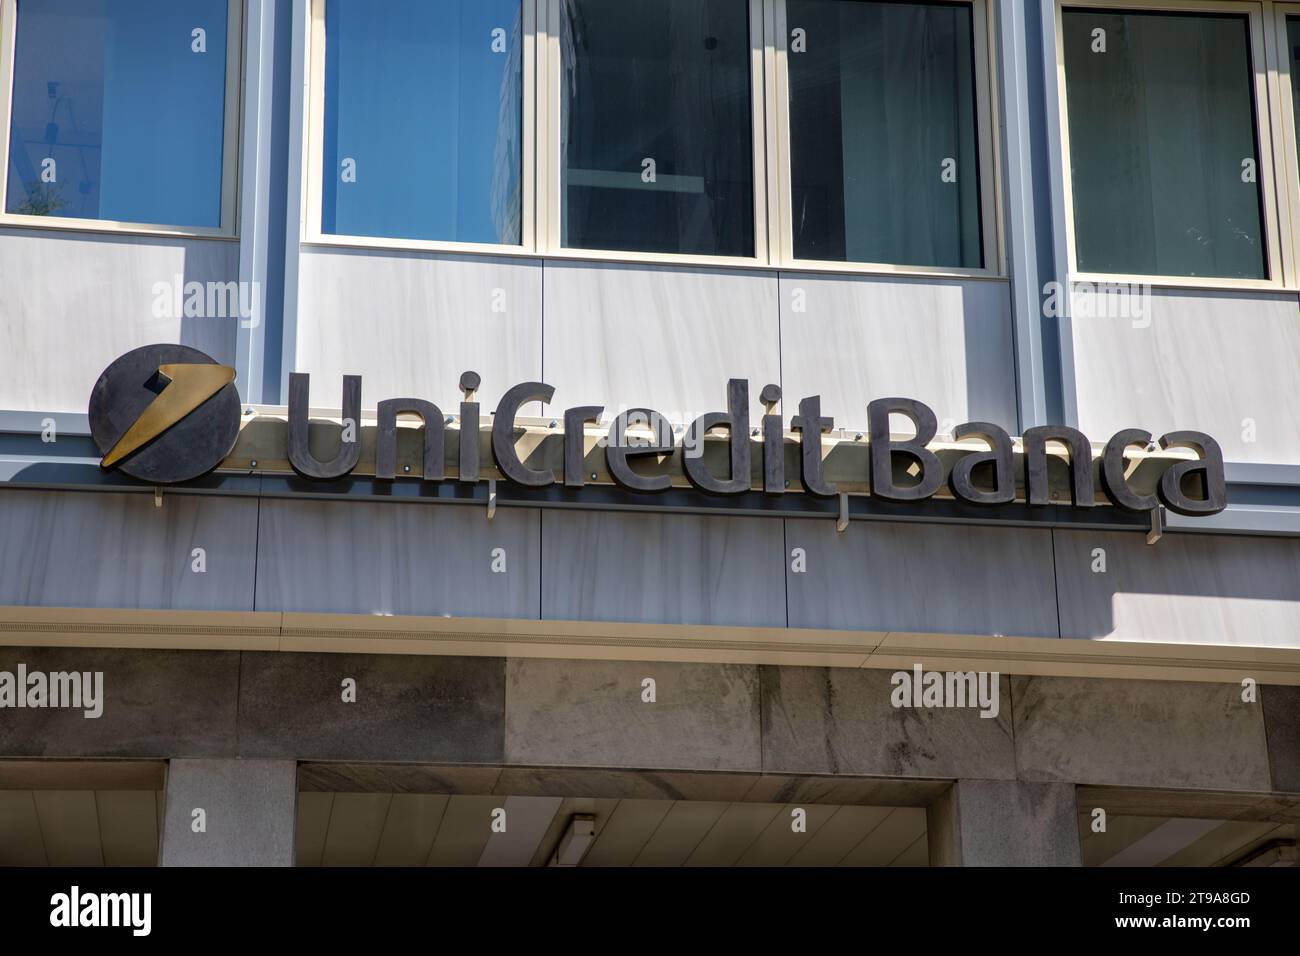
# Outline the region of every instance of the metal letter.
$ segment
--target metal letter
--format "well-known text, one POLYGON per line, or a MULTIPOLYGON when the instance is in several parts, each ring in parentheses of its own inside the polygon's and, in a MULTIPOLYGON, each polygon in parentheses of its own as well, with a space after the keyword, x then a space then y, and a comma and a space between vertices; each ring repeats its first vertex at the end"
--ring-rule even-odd
POLYGON ((691 426, 691 434, 700 447, 697 455, 683 454, 683 464, 688 481, 700 490, 716 494, 739 494, 750 490, 749 413, 747 380, 733 379, 728 381, 728 413, 713 412, 700 416, 691 426), (718 479, 709 472, 703 455, 704 439, 710 430, 718 427, 727 427, 730 456, 730 477, 726 480, 718 479))
POLYGON ((445 426, 441 410, 435 405, 425 400, 410 398, 383 400, 378 404, 378 414, 376 452, 376 478, 380 480, 394 480, 396 476, 396 454, 397 416, 403 414, 414 414, 421 418, 424 436, 423 449, 423 480, 428 481, 442 480, 444 476, 444 436, 445 426))
POLYGON ((458 482, 477 482, 480 478, 480 405, 471 399, 481 383, 481 377, 475 371, 466 371, 461 375, 460 386, 465 396, 460 406, 460 422, 458 482))
POLYGON ((585 423, 590 422, 598 422, 604 406, 581 406, 566 410, 564 418, 564 483, 566 487, 582 488, 585 483, 585 423))
POLYGON ((1047 425, 1027 429, 1023 438, 1028 505, 1043 506, 1050 504, 1049 485, 1046 446, 1048 440, 1056 440, 1065 444, 1069 450, 1072 502, 1075 507, 1093 507, 1095 503, 1090 442, 1080 431, 1063 425, 1047 425))
POLYGON ((950 487, 955 497, 974 504, 991 505, 1007 504, 1015 501, 1014 459, 1011 438, 1005 430, 995 424, 984 422, 970 422, 958 426, 953 433, 955 439, 960 440, 969 437, 978 437, 990 446, 990 451, 969 453, 955 463, 950 476, 950 487), (976 487, 973 481, 974 468, 991 463, 993 475, 993 492, 984 491, 976 487))
POLYGON ((799 404, 799 415, 792 419, 792 429, 800 431, 801 459, 801 484, 807 493, 822 497, 832 497, 838 494, 838 489, 834 484, 824 480, 822 473, 821 434, 833 429, 834 419, 830 417, 822 417, 820 413, 820 395, 802 399, 799 404))
MULTIPOLYGON (((309 447, 309 373, 291 373, 289 389, 288 455, 291 465, 298 474, 308 478, 326 480, 340 478, 351 472, 358 462, 360 451, 359 434, 353 442, 341 441, 339 453, 330 462, 320 462, 311 453, 309 447)), ((343 419, 352 421, 359 428, 361 401, 361 376, 345 375, 343 379, 343 419)))
POLYGON ((1137 512, 1149 511, 1157 507, 1159 502, 1156 495, 1139 495, 1133 492, 1128 484, 1125 472, 1125 450, 1132 445, 1149 446, 1152 438, 1149 432, 1136 428, 1119 431, 1110 439, 1104 449, 1101 474, 1103 490, 1115 505, 1126 510, 1137 512))
POLYGON ((554 483, 554 474, 549 470, 532 469, 523 464, 516 453, 513 433, 515 420, 519 406, 525 402, 536 400, 545 404, 550 402, 554 393, 553 387, 541 382, 526 382, 510 388, 499 401, 492 423, 492 450, 498 468, 508 479, 522 485, 533 487, 543 487, 554 483))
POLYGON ((764 406, 766 413, 762 419, 764 488, 766 494, 781 494, 785 492, 784 439, 782 417, 778 414, 773 414, 773 409, 781 397, 781 389, 775 384, 766 385, 760 394, 760 400, 764 406))
POLYGON ((1223 458, 1220 446, 1213 438, 1206 434, 1194 431, 1178 431, 1165 434, 1159 439, 1162 449, 1174 447, 1194 447, 1201 456, 1199 460, 1174 463, 1162 476, 1159 487, 1159 497, 1169 509, 1184 516, 1205 516, 1219 513, 1227 507, 1227 497, 1223 458), (1199 499, 1188 498, 1182 488, 1186 476, 1201 473, 1203 497, 1199 499))
POLYGON ((920 501, 933 496, 941 487, 943 480, 943 467, 937 456, 926 447, 937 433, 937 420, 932 410, 919 401, 905 398, 893 397, 871 401, 868 407, 872 495, 887 500, 902 502, 920 501), (907 487, 896 486, 893 480, 893 457, 896 452, 908 455, 919 465, 921 472, 919 483, 907 487), (894 442, 890 430, 890 413, 901 413, 911 419, 916 431, 915 439, 894 442))
POLYGON ((649 455, 671 455, 675 450, 671 427, 658 412, 645 408, 633 408, 617 415, 611 423, 606 444, 606 460, 611 476, 617 484, 629 490, 645 492, 657 492, 671 488, 671 479, 670 475, 642 476, 630 468, 629 459, 649 455), (625 433, 631 416, 646 417, 651 423, 657 442, 643 445, 627 446, 625 433))

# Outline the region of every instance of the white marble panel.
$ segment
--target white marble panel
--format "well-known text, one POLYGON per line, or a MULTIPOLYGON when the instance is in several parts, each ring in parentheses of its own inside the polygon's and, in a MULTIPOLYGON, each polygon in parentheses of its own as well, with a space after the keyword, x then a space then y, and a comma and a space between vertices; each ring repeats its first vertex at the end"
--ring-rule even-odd
POLYGON ((415 504, 263 500, 258 539, 257 610, 412 615, 447 615, 501 618, 537 618, 540 605, 540 517, 537 509, 501 508, 490 522, 482 506, 442 504, 415 504))
POLYGON ((840 629, 1058 637, 1049 530, 867 521, 852 521, 845 532, 836 532, 834 520, 787 520, 785 549, 804 548, 807 570, 798 574, 786 566, 790 626, 840 629))
POLYGON ((8 489, 0 492, 0 605, 252 611, 258 501, 253 500, 165 494, 162 508, 156 508, 151 494, 48 492, 8 489), (204 548, 204 572, 195 572, 193 549, 204 548))
POLYGON ((554 510, 543 513, 543 615, 544 619, 626 621, 720 625, 784 626, 786 622, 781 521, 768 518, 563 511, 554 510))
POLYGON ((1209 433, 1221 444, 1227 461, 1300 464, 1300 310, 1295 294, 1161 290, 1151 293, 1141 317, 1074 317, 1072 324, 1080 427, 1099 442, 1124 427, 1142 427, 1157 436, 1173 429, 1191 429, 1209 433))
POLYGON ((238 317, 185 318, 176 308, 172 287, 192 282, 228 282, 238 279, 238 243, 226 240, 168 238, 10 229, 0 231, 0 409, 85 413, 92 387, 103 369, 118 356, 138 346, 155 343, 178 343, 198 348, 220 361, 233 364, 238 317))
POLYGON ((821 394, 823 415, 835 418, 836 425, 862 429, 867 424, 867 406, 871 400, 896 395, 925 402, 935 413, 943 431, 968 420, 987 420, 1017 432, 1015 365, 1008 284, 1004 281, 895 279, 870 276, 824 276, 782 272, 780 279, 781 347, 787 415, 795 414, 799 398, 821 394))
POLYGON ((1292 538, 1242 537, 1169 533, 1150 547, 1142 534, 1060 531, 1054 532, 1062 637, 1188 644, 1300 647, 1300 540, 1292 538), (1098 565, 1097 549, 1104 551, 1105 573, 1092 570, 1098 565))
POLYGON ((369 410, 386 398, 413 397, 433 401, 447 414, 455 414, 461 395, 458 385, 461 373, 472 369, 483 377, 478 399, 485 413, 492 410, 506 388, 541 376, 541 264, 524 260, 413 252, 313 248, 304 250, 300 265, 300 302, 294 370, 311 373, 311 405, 316 408, 339 408, 343 374, 363 375, 362 405, 369 410))
POLYGON ((775 274, 770 272, 547 261, 545 269, 545 380, 556 388, 556 407, 603 403, 607 419, 622 408, 649 407, 677 422, 688 422, 706 412, 725 409, 727 380, 746 377, 750 386, 750 414, 755 423, 763 408, 757 399, 764 384, 781 383, 775 274))

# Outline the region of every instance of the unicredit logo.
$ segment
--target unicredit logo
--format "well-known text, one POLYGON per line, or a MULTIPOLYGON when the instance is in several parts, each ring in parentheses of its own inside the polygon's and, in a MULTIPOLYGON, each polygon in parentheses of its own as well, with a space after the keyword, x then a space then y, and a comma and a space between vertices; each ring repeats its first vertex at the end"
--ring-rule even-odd
POLYGON ((102 468, 116 468, 133 477, 153 483, 185 482, 213 470, 230 452, 239 434, 241 401, 234 384, 235 370, 190 347, 175 345, 149 345, 133 350, 114 361, 100 376, 91 395, 88 412, 92 436, 103 457, 102 468))

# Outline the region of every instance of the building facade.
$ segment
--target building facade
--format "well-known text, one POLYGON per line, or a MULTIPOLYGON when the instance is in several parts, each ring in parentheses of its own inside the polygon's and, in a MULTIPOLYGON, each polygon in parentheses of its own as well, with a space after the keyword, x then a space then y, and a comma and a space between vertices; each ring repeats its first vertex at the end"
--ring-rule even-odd
POLYGON ((1300 282, 1300 3, 1174 0, 863 2, 855 0, 0 0, 0 134, 6 141, 0 221, 0 865, 1294 865, 1300 811, 1300 282))

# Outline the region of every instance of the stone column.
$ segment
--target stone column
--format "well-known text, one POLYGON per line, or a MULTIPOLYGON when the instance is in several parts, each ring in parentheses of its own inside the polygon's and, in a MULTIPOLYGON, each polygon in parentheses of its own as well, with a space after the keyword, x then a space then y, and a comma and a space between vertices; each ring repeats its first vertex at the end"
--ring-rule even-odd
POLYGON ((1081 860, 1075 786, 1067 783, 1029 783, 1013 780, 959 780, 927 809, 929 855, 932 866, 1080 866, 1081 860))
POLYGON ((162 866, 293 866, 297 796, 295 760, 172 759, 167 774, 161 853, 162 866))

